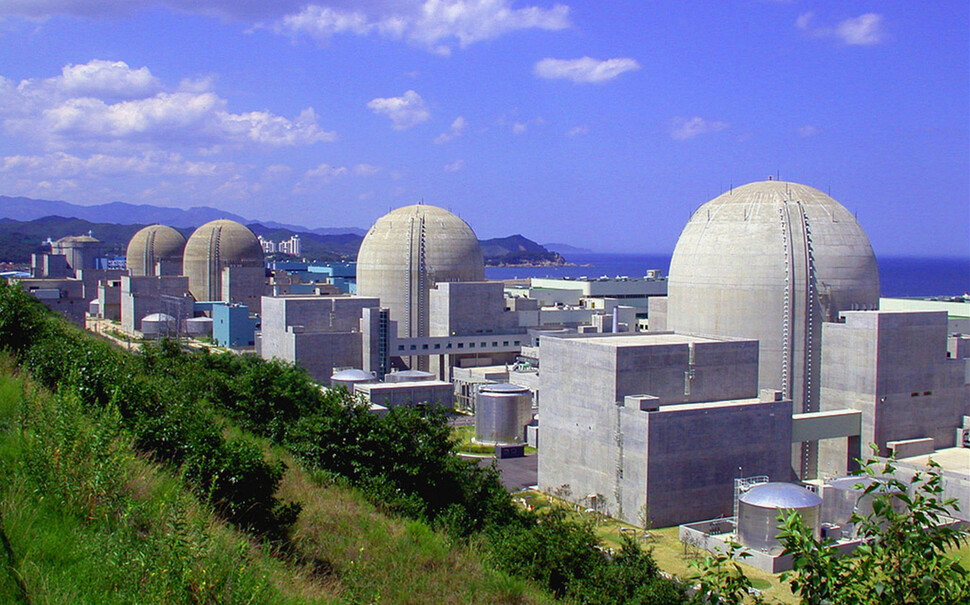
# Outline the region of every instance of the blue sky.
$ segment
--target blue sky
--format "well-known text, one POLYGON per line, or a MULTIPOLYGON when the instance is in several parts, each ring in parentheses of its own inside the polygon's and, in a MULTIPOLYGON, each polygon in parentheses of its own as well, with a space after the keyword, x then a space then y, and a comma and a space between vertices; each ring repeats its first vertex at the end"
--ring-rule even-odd
POLYGON ((605 251, 669 253, 692 209, 730 187, 775 175, 822 189, 856 213, 879 255, 970 255, 970 10, 966 1, 905 2, 735 1, 704 2, 493 0, 296 1, 292 0, 0 0, 0 193, 89 204, 120 201, 182 207, 208 205, 260 219, 307 225, 366 227, 391 208, 423 200, 461 214, 482 238, 521 233, 540 242, 564 242, 605 251))

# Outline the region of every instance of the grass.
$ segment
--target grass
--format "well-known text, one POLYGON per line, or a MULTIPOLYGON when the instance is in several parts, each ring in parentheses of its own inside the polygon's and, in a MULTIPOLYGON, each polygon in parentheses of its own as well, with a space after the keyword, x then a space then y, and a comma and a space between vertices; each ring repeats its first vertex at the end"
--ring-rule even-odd
MULTIPOLYGON (((678 527, 651 529, 647 531, 594 512, 586 512, 581 508, 538 492, 522 492, 516 495, 535 510, 552 506, 564 506, 571 509, 573 518, 586 520, 595 524, 597 534, 605 546, 612 548, 620 548, 622 533, 633 532, 644 547, 650 550, 659 568, 667 573, 683 578, 695 573, 689 562, 702 555, 695 552, 690 552, 678 538, 678 527)), ((762 591, 766 598, 784 603, 799 603, 798 599, 790 592, 787 582, 782 582, 778 576, 747 565, 740 561, 741 566, 756 588, 762 591)))
MULTIPOLYGON (((283 451, 257 438, 268 457, 283 460, 288 466, 277 496, 302 505, 289 545, 278 550, 260 544, 215 518, 207 507, 185 491, 179 478, 135 454, 112 412, 92 415, 67 394, 48 395, 17 375, 7 359, 0 357, 0 528, 11 546, 11 558, 0 552, 0 603, 24 603, 24 590, 31 603, 229 603, 403 603, 552 603, 553 599, 527 582, 485 567, 474 544, 455 543, 422 523, 388 516, 342 482, 322 472, 309 473, 283 451)), ((227 425, 227 433, 245 435, 238 427, 227 425)))
MULTIPOLYGON (((494 455, 495 450, 494 446, 478 444, 473 441, 475 434, 475 427, 471 425, 453 427, 453 433, 458 441, 456 451, 460 454, 488 455, 490 456, 494 455)), ((531 455, 536 453, 538 449, 526 445, 525 450, 525 455, 531 455)))
POLYGON ((481 554, 472 545, 456 543, 429 528, 426 524, 385 515, 355 490, 345 487, 342 481, 322 471, 306 471, 286 453, 273 447, 269 454, 282 460, 288 465, 278 495, 285 500, 300 502, 303 508, 293 532, 293 543, 300 560, 311 562, 342 599, 349 602, 380 602, 409 604, 438 603, 547 603, 553 600, 526 582, 483 566, 481 554))
POLYGON ((117 432, 110 416, 94 418, 81 414, 68 396, 44 394, 6 371, 0 374, 0 513, 3 533, 10 548, 0 583, 1 602, 60 603, 337 603, 335 596, 316 590, 317 597, 309 598, 288 566, 238 532, 226 527, 183 490, 179 481, 133 453, 123 435, 117 432))

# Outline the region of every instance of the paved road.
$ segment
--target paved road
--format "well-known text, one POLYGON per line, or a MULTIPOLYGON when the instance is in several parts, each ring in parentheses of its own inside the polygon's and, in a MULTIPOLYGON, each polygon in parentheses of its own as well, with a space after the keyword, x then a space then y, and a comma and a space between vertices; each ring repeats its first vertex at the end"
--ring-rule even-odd
POLYGON ((483 466, 490 466, 494 460, 502 476, 502 483, 511 493, 537 484, 537 455, 534 454, 520 458, 508 458, 499 460, 483 459, 478 463, 483 466))

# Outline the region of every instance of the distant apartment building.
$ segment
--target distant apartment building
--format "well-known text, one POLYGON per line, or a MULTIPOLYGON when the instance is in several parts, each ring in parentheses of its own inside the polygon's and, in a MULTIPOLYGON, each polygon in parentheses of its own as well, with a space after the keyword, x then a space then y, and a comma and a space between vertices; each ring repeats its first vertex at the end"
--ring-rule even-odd
POLYGON ((261 236, 257 237, 263 250, 264 254, 272 254, 276 253, 294 256, 300 256, 302 248, 299 235, 294 235, 287 240, 281 241, 277 243, 271 240, 265 239, 261 236))

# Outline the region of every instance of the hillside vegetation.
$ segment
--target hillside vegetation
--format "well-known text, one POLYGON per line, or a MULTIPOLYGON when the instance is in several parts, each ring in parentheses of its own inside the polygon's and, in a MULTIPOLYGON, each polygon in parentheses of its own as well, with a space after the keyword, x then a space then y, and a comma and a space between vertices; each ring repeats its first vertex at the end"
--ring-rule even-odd
POLYGON ((185 353, 172 343, 137 354, 126 353, 70 326, 17 288, 0 284, 0 341, 24 373, 54 396, 29 387, 4 387, 30 395, 6 400, 3 426, 3 529, 9 536, 7 575, 0 584, 10 601, 53 602, 78 602, 233 602, 241 592, 251 593, 254 602, 523 603, 549 601, 548 595, 584 603, 683 603, 683 586, 660 576, 649 554, 630 542, 613 558, 604 553, 592 528, 553 511, 538 516, 515 507, 495 472, 458 459, 443 413, 431 410, 397 409, 379 418, 344 393, 322 392, 294 365, 226 354, 185 353), (119 597, 105 597, 123 585, 119 597), (172 559, 154 552, 173 551, 172 559))

